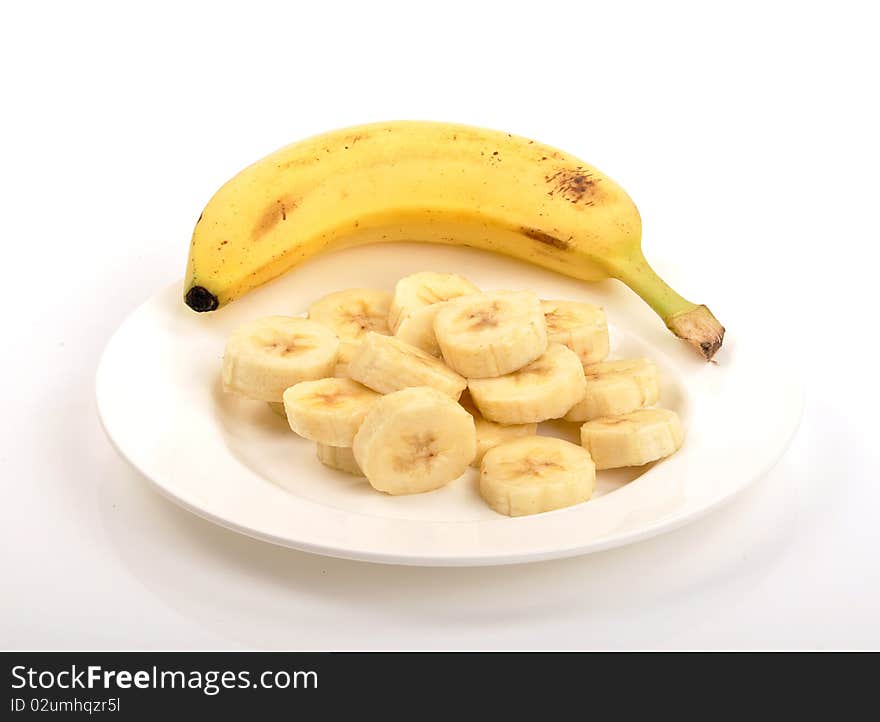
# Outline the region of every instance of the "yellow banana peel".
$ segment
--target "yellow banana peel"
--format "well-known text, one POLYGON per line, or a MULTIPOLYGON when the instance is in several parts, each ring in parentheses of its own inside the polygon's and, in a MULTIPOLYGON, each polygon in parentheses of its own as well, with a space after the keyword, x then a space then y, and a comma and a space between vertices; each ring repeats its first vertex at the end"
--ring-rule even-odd
POLYGON ((553 147, 502 132, 440 122, 399 121, 370 124, 330 132, 289 145, 252 164, 222 186, 207 204, 194 229, 185 280, 185 303, 197 312, 213 311, 320 253, 373 242, 414 241, 470 246, 509 255, 575 278, 590 281, 613 277, 625 283, 650 305, 672 331, 710 360, 722 343, 724 330, 707 308, 684 299, 655 273, 641 253, 641 220, 635 204, 621 187, 594 167, 553 147))

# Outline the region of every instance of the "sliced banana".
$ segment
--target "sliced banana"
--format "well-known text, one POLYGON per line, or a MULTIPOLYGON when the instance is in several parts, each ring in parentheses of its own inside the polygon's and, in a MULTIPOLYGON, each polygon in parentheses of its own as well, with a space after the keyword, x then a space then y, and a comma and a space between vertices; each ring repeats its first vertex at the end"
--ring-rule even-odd
POLYGON ((274 316, 255 320, 236 330, 228 340, 223 357, 222 384, 224 389, 257 400, 280 403, 285 389, 301 381, 322 378, 332 374, 336 362, 339 341, 332 331, 315 321, 301 318, 274 316))
POLYGON ((434 330, 434 322, 438 313, 444 305, 444 302, 418 308, 402 318, 395 332, 395 336, 405 342, 418 348, 435 357, 441 357, 441 352, 434 330))
POLYGON ((549 343, 560 343, 567 346, 577 354, 584 365, 596 363, 605 359, 609 351, 609 336, 606 315, 601 307, 586 303, 562 300, 542 300, 541 305, 547 327, 549 343))
POLYGON ((394 495, 426 492, 438 488, 459 477, 467 468, 476 453, 476 438, 473 418, 457 403, 441 392, 429 387, 416 387, 394 392, 380 398, 371 407, 354 439, 353 452, 359 466, 374 488, 394 495))
POLYGON ((466 389, 458 402, 471 414, 474 419, 476 433, 477 453, 471 465, 479 468, 482 459, 488 450, 508 441, 525 436, 537 434, 537 423, 508 425, 500 424, 489 420, 481 415, 472 401, 469 393, 466 389))
POLYGON ((383 290, 358 288, 334 292, 313 303, 308 309, 308 317, 328 327, 342 340, 358 340, 370 331, 386 334, 390 333, 387 320, 391 301, 391 294, 383 290))
POLYGON ((581 443, 595 461, 598 470, 630 466, 639 466, 673 454, 683 444, 683 432, 678 415, 673 411, 665 409, 640 409, 621 416, 600 418, 586 422, 581 428, 581 443))
POLYGON ((394 337, 368 332, 349 363, 347 374, 353 379, 381 393, 389 393, 411 387, 427 386, 437 389, 453 399, 458 399, 467 384, 466 380, 450 369, 440 360, 394 337))
POLYGON ((606 416, 617 416, 657 403, 660 393, 658 374, 655 364, 647 359, 631 359, 602 362, 584 367, 587 382, 586 393, 582 401, 571 408, 564 418, 569 421, 581 422, 606 416))
POLYGON ((552 437, 529 436, 504 443, 488 451, 482 460, 479 486, 480 494, 492 509, 502 514, 516 516, 540 513, 573 505, 588 500, 593 493, 596 467, 585 449, 569 442, 552 437))
POLYGON ((342 340, 340 341, 336 364, 332 376, 339 378, 348 378, 348 366, 352 358, 360 345, 359 341, 342 340))
POLYGON ((543 354, 547 348, 547 330, 539 298, 532 292, 498 291, 461 297, 447 302, 438 313, 434 323, 434 330, 444 359, 450 367, 467 378, 484 378, 501 376, 523 367, 543 354))
POLYGON ((273 413, 283 418, 287 418, 286 412, 284 408, 284 404, 281 402, 268 402, 269 407, 273 413))
POLYGON ((401 325, 403 319, 420 309, 458 297, 481 292, 480 289, 467 279, 455 273, 419 272, 402 278, 396 283, 388 317, 389 328, 396 334, 401 325))
POLYGON ((317 457, 322 464, 331 468, 358 476, 364 476, 358 465, 351 448, 334 446, 320 443, 317 443, 317 457))
POLYGON ((291 429, 304 438, 332 446, 348 447, 352 445, 356 432, 373 403, 380 398, 379 394, 350 379, 344 378, 326 378, 319 380, 302 382, 287 389, 283 394, 284 406, 291 429))
POLYGON ((521 424, 538 422, 562 417, 572 406, 583 398, 586 390, 586 383, 583 368, 577 355, 568 348, 560 344, 550 344, 544 354, 536 360, 515 372, 495 378, 469 379, 468 386, 470 395, 481 414, 489 420, 504 424, 521 424))

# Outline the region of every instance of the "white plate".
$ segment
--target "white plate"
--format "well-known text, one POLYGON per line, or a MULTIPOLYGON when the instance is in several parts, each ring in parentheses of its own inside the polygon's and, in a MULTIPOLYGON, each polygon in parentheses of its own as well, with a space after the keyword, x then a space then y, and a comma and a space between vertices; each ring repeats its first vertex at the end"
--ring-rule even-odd
MULTIPOLYGON (((770 348, 748 341, 747 329, 731 328, 716 364, 707 364, 667 332, 657 318, 634 295, 615 282, 586 284, 496 255, 464 248, 401 244, 379 244, 322 256, 213 314, 195 314, 183 305, 180 283, 155 295, 124 322, 107 345, 97 373, 97 404, 105 429, 119 451, 168 497, 198 515, 255 538, 311 552, 377 562, 429 565, 482 565, 524 562, 581 554, 632 542, 684 524, 729 498, 765 473, 780 457, 798 424, 802 403, 800 387, 781 364, 774 363, 770 348), (599 472, 594 499, 571 508, 528 517, 506 518, 490 510, 477 495, 474 470, 442 489, 427 494, 392 497, 373 491, 366 481, 325 468, 316 460, 314 444, 296 436, 265 404, 226 395, 219 388, 219 371, 226 338, 239 324, 262 315, 303 313, 311 301, 333 290, 363 285, 391 289, 398 277, 424 269, 459 271, 485 289, 533 289, 544 297, 588 300, 604 305, 610 319, 613 357, 646 356, 658 362, 663 390, 661 404, 679 412, 686 432, 685 445, 675 456, 641 469, 599 472)), ((541 430, 577 441, 577 426, 558 423, 541 430)))

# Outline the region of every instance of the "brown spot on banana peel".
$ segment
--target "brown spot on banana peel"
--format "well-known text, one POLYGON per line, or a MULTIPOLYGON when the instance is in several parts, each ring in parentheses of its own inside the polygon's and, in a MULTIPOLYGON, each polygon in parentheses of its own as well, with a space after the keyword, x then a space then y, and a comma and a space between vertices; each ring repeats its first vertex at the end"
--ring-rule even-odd
POLYGON ((550 188, 548 195, 561 197, 575 205, 584 205, 591 206, 595 204, 598 189, 599 179, 593 176, 591 172, 582 167, 563 168, 550 175, 544 177, 550 188))
POLYGON ((519 232, 527 237, 547 246, 562 250, 568 250, 570 247, 570 242, 551 235, 537 229, 528 227, 521 227, 519 232))
POLYGON ((287 197, 277 199, 268 205, 254 226, 251 233, 252 240, 258 240, 273 229, 279 222, 286 221, 288 212, 296 208, 297 204, 295 200, 287 197))

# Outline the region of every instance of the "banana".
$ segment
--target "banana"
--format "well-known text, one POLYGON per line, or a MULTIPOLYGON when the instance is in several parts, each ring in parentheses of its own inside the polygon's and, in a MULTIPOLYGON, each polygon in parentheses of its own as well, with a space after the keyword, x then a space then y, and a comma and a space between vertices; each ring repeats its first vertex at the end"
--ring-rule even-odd
POLYGON ((588 450, 598 470, 630 466, 640 466, 672 454, 680 448, 683 442, 683 432, 678 415, 673 411, 665 409, 641 409, 620 416, 599 418, 586 422, 581 428, 581 441, 584 448, 588 450))
POLYGON ((542 300, 541 305, 547 327, 548 341, 552 343, 560 343, 567 346, 579 356, 583 365, 601 362, 609 353, 609 337, 606 317, 603 308, 591 304, 561 300, 542 300))
POLYGON ((471 465, 479 468, 482 461, 487 451, 505 442, 525 436, 534 436, 537 431, 537 423, 503 425, 487 420, 477 412, 473 412, 472 415, 474 419, 476 435, 476 455, 471 465))
POLYGON ((495 378, 469 379, 468 384, 469 393, 480 413, 487 419, 504 424, 522 424, 538 422, 562 417, 574 404, 582 399, 587 388, 583 368, 577 355, 568 348, 560 344, 550 344, 544 354, 536 360, 515 372, 495 378))
POLYGON ((378 490, 394 495, 426 492, 441 487, 464 473, 476 453, 476 439, 473 419, 460 405, 441 392, 429 387, 412 387, 383 396, 372 405, 354 439, 353 451, 355 459, 372 486, 378 490))
POLYGON ((539 299, 534 293, 526 291, 499 291, 465 296, 446 302, 437 314, 434 323, 435 334, 444 359, 449 367, 469 379, 495 377, 510 373, 532 362, 547 350, 547 329, 539 299))
POLYGON ((317 443, 317 458, 324 465, 334 469, 358 476, 364 476, 358 465, 351 448, 334 446, 320 443, 317 443))
POLYGON ((350 447, 357 431, 369 409, 381 395, 350 379, 325 378, 318 380, 301 382, 287 389, 283 395, 284 406, 291 429, 302 437, 331 446, 350 447))
POLYGON ((368 332, 372 331, 389 335, 388 316, 392 295, 385 291, 373 289, 350 289, 332 293, 320 299, 311 305, 308 310, 308 318, 323 324, 332 330, 340 340, 358 341, 368 332))
POLYGON ((333 376, 339 378, 348 378, 348 366, 359 346, 361 342, 349 341, 340 341, 336 364, 333 371, 333 376))
POLYGON ((404 317, 395 331, 395 336, 405 342, 422 350, 431 355, 439 358, 442 354, 434 331, 434 322, 438 313, 445 304, 441 302, 420 308, 413 311, 404 317))
POLYGON ((502 515, 517 516, 539 513, 570 506, 587 500, 591 497, 595 482, 596 468, 589 454, 584 448, 558 438, 539 436, 529 436, 504 443, 488 451, 482 460, 479 487, 480 494, 490 507, 502 515))
POLYGON ((253 399, 271 402, 280 402, 285 389, 301 381, 322 378, 331 375, 336 363, 339 341, 332 331, 312 320, 280 316, 273 316, 256 320, 236 330, 228 339, 223 358, 222 383, 224 390, 234 392, 253 399))
POLYGON ((419 241, 469 246, 505 254, 575 278, 591 281, 612 277, 621 280, 643 298, 675 334, 689 342, 709 360, 721 345, 724 329, 705 306, 691 303, 674 291, 650 268, 641 251, 641 221, 635 205, 622 188, 596 168, 558 149, 507 133, 446 123, 402 121, 377 123, 333 131, 284 147, 249 166, 223 185, 208 202, 194 228, 184 284, 184 300, 194 311, 212 311, 309 259, 327 251, 381 241, 419 241))
POLYGON ((659 380, 656 366, 649 359, 631 359, 605 362, 585 366, 584 371, 587 382, 586 393, 582 401, 574 405, 564 417, 566 421, 581 422, 606 416, 618 416, 657 403, 660 393, 659 380))
POLYGON ((431 386, 457 401, 468 382, 434 357, 393 337, 370 332, 359 345, 349 363, 347 374, 351 378, 380 393, 389 393, 410 387, 431 386))
POLYGON ((434 321, 445 301, 466 295, 479 293, 480 289, 467 279, 459 275, 451 273, 419 272, 403 278, 397 282, 389 316, 389 324, 398 338, 436 357, 441 357, 441 352, 434 330, 434 321))
POLYGON ((389 313, 389 326, 396 335, 402 320, 417 310, 461 296, 480 292, 480 289, 467 279, 457 274, 426 271, 412 274, 402 278, 396 283, 389 313))

